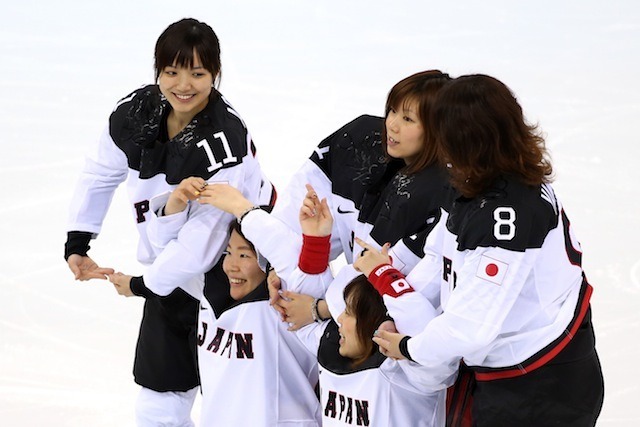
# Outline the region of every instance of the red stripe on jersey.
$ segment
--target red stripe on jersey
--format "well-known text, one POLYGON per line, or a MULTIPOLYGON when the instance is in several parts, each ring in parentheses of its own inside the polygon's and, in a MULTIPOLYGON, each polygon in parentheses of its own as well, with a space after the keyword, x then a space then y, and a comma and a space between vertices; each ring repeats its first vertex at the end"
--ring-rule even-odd
POLYGON ((389 264, 381 264, 372 270, 368 278, 369 282, 373 284, 377 291, 382 295, 389 295, 395 298, 405 293, 413 292, 414 290, 405 279, 405 276, 399 271, 389 264))
POLYGON ((271 197, 269 203, 270 208, 273 208, 275 205, 277 198, 277 191, 274 185, 272 184, 271 183, 272 188, 272 192, 271 197))
POLYGON ((524 375, 543 366, 559 354, 571 341, 582 324, 589 309, 590 298, 593 292, 592 286, 587 283, 585 278, 583 282, 583 288, 581 292, 573 319, 561 337, 551 344, 550 348, 545 349, 525 362, 512 368, 493 370, 482 372, 476 371, 475 376, 478 381, 487 381, 511 378, 524 375))
POLYGON ((302 271, 308 274, 319 274, 323 272, 327 269, 329 261, 330 243, 330 235, 321 237, 303 235, 303 243, 298 265, 302 271))
POLYGON ((473 427, 472 406, 473 397, 472 395, 475 384, 474 373, 461 361, 457 379, 455 383, 447 389, 446 404, 446 427, 473 427))

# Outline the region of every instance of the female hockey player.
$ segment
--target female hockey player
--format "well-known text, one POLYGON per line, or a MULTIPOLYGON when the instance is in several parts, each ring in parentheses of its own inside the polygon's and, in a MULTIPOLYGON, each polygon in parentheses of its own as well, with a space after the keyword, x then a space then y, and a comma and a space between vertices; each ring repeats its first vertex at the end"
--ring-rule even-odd
MULTIPOLYGON (((170 25, 158 38, 155 49, 155 69, 157 84, 142 87, 119 101, 94 152, 89 155, 72 201, 65 257, 76 280, 103 279, 114 270, 100 267, 87 255, 90 240, 98 235, 116 187, 126 180, 130 198, 131 211, 139 233, 138 260, 149 267, 139 280, 155 290, 166 290, 161 299, 149 293, 139 293, 145 300, 134 364, 134 379, 142 387, 136 405, 137 424, 141 426, 193 426, 190 415, 199 382, 195 360, 197 300, 176 287, 209 270, 226 244, 228 226, 232 218, 212 208, 182 229, 178 238, 159 253, 153 251, 147 233, 150 197, 177 186, 185 177, 197 176, 210 181, 220 180, 239 186, 251 200, 259 202, 259 194, 270 195, 271 188, 261 173, 251 138, 242 120, 217 90, 221 70, 219 41, 211 26, 193 19, 183 19, 170 25)), ((117 280, 129 280, 119 275, 117 280)))
MULTIPOLYGON (((329 195, 328 200, 334 220, 331 242, 331 260, 344 253, 347 263, 352 263, 362 248, 353 240, 357 236, 379 248, 386 243, 394 244, 404 237, 415 235, 432 224, 440 213, 440 207, 447 204, 450 197, 446 172, 437 161, 435 145, 430 134, 425 131, 432 106, 439 90, 451 77, 437 70, 427 70, 404 78, 392 87, 387 97, 385 108, 385 118, 362 116, 341 128, 323 141, 292 179, 288 187, 281 193, 273 214, 298 232, 297 209, 305 195, 304 183, 310 183, 318 192, 329 195)), ((407 272, 416 264, 422 254, 422 245, 416 240, 409 248, 394 254, 397 266, 407 272)), ((343 301, 341 288, 335 284, 331 289, 339 295, 332 301, 343 301)), ((287 319, 295 328, 303 326, 306 322, 293 318, 287 319)), ((290 301, 282 300, 273 301, 284 310, 290 301)), ((345 307, 337 306, 335 316, 345 307)))
MULTIPOLYGON (((226 307, 216 307, 206 298, 201 298, 198 334, 198 358, 202 392, 201 426, 221 425, 282 426, 314 427, 321 425, 320 407, 314 388, 318 380, 318 372, 315 358, 286 327, 269 304, 265 264, 261 267, 253 244, 244 237, 237 222, 233 222, 229 241, 223 260, 223 269, 230 283, 231 304, 226 307)), ((207 287, 219 285, 220 279, 214 277, 207 287)))
POLYGON ((429 212, 438 210, 442 188, 448 187, 445 170, 437 163, 435 147, 425 129, 432 105, 439 89, 451 78, 438 70, 428 70, 408 76, 394 85, 388 94, 385 107, 385 118, 362 115, 341 128, 321 142, 310 157, 294 175, 280 196, 273 214, 298 231, 297 211, 307 192, 303 184, 310 183, 319 193, 330 195, 328 202, 335 220, 332 236, 332 259, 343 253, 350 264, 353 260, 353 254, 359 252, 353 241, 354 232, 358 227, 359 235, 366 236, 371 235, 380 246, 386 242, 392 243, 421 229, 429 212))
MULTIPOLYGON (((199 295, 200 302, 197 345, 198 365, 202 394, 200 426, 222 425, 280 426, 313 427, 321 424, 320 406, 314 388, 318 380, 317 360, 287 328, 269 304, 266 276, 267 264, 240 230, 241 214, 232 222, 228 232, 229 237, 222 263, 223 279, 216 268, 179 286, 192 295, 199 295)), ((232 196, 238 196, 248 203, 250 208, 256 206, 236 189, 225 184, 208 185, 201 177, 190 177, 182 181, 173 192, 163 194, 151 200, 152 216, 147 230, 152 244, 159 252, 172 244, 189 224, 201 222, 203 215, 213 215, 214 207, 193 201, 210 193, 209 188, 233 188, 232 196)), ((109 276, 120 294, 132 297, 130 283, 139 289, 145 287, 121 272, 109 276)), ((276 264, 277 272, 284 275, 295 266, 296 253, 288 250, 286 244, 282 246, 280 259, 286 262, 276 264), (279 267, 284 264, 289 270, 279 267)), ((157 287, 144 288, 145 293, 158 292, 157 287)))
MULTIPOLYGON (((341 296, 346 309, 335 319, 316 323, 295 332, 307 348, 317 355, 320 374, 320 396, 323 426, 366 425, 375 426, 445 426, 445 385, 433 383, 420 366, 405 360, 399 362, 382 356, 371 340, 372 333, 386 318, 387 309, 380 295, 361 274, 349 282, 341 296)), ((210 185, 200 195, 200 203, 208 203, 234 214, 241 221, 243 233, 251 238, 260 253, 270 259, 290 290, 303 291, 325 287, 332 279, 328 266, 332 223, 331 211, 325 198, 320 202, 312 186, 307 186, 308 191, 299 214, 303 239, 302 249, 298 256, 292 249, 298 246, 290 244, 295 233, 278 219, 255 207, 236 190, 226 185, 210 185), (298 257, 298 268, 293 268, 298 257)), ((420 331, 428 320, 437 313, 422 297, 415 294, 402 301, 402 306, 394 305, 395 299, 390 299, 389 311, 402 331, 420 331)), ((455 379, 455 371, 449 381, 455 379)))
POLYGON ((593 426, 603 403, 603 378, 596 350, 589 300, 592 290, 581 267, 581 251, 568 219, 550 184, 552 170, 543 139, 534 127, 527 124, 516 98, 502 82, 485 75, 472 75, 457 78, 442 89, 434 109, 432 123, 441 158, 450 166, 451 182, 461 194, 426 239, 425 257, 405 279, 390 266, 386 252, 367 245, 365 254, 354 264, 374 282, 404 281, 406 293, 397 297, 401 301, 416 290, 428 296, 438 295, 444 312, 433 320, 417 335, 379 331, 374 339, 386 356, 414 360, 426 368, 434 379, 446 379, 461 357, 474 372, 477 383, 473 392, 473 418, 476 426, 593 426))

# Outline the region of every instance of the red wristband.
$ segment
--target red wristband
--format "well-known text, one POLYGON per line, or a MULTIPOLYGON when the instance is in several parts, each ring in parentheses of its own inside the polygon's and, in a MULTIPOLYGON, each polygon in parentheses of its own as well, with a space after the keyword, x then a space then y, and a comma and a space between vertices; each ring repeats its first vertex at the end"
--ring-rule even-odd
POLYGON ((386 263, 380 265, 373 269, 369 275, 368 279, 380 294, 381 295, 388 295, 394 298, 406 293, 415 291, 414 290, 405 279, 405 276, 398 270, 391 265, 386 263))
POLYGON ((329 263, 330 245, 330 235, 321 237, 303 235, 303 243, 298 266, 304 272, 308 274, 319 274, 323 272, 327 269, 329 263))

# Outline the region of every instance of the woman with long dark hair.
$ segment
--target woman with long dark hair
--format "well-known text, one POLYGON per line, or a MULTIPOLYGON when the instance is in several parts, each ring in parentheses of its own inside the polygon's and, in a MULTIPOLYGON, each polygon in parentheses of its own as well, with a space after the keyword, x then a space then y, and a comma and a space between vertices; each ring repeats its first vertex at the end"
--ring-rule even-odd
MULTIPOLYGON (((411 285, 400 301, 415 290, 430 297, 437 295, 444 311, 413 337, 379 330, 374 340, 385 355, 414 360, 431 372, 433 378, 446 378, 459 359, 473 372, 476 382, 473 392, 473 421, 476 426, 594 426, 603 402, 603 377, 597 354, 589 300, 593 290, 581 267, 581 249, 565 212, 551 187, 552 169, 544 141, 536 127, 526 123, 520 106, 512 92, 500 80, 484 75, 468 75, 454 80, 442 89, 434 107, 431 124, 442 162, 448 165, 452 183, 459 195, 426 239, 425 257, 406 278, 396 271, 393 278, 411 285)), ((368 251, 354 264, 378 287, 392 281, 387 253, 368 246, 368 251)))

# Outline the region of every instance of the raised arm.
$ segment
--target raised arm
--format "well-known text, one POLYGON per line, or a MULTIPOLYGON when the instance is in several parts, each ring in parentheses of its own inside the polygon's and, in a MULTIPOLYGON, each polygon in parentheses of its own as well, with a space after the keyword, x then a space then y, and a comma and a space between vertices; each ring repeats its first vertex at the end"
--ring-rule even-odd
MULTIPOLYGON (((188 218, 180 228, 176 238, 168 242, 144 275, 144 285, 156 294, 165 296, 178 286, 189 282, 194 276, 202 274, 210 269, 219 259, 228 239, 228 230, 229 224, 233 217, 228 213, 207 204, 193 202, 189 202, 188 213, 188 218)), ((213 186, 212 182, 227 182, 240 188, 250 197, 256 201, 260 198, 261 186, 265 184, 259 174, 250 174, 250 165, 243 163, 233 167, 221 169, 209 181, 208 187, 213 186)), ((251 157, 245 162, 252 162, 251 157)), ((164 218, 172 218, 172 214, 164 218)))

